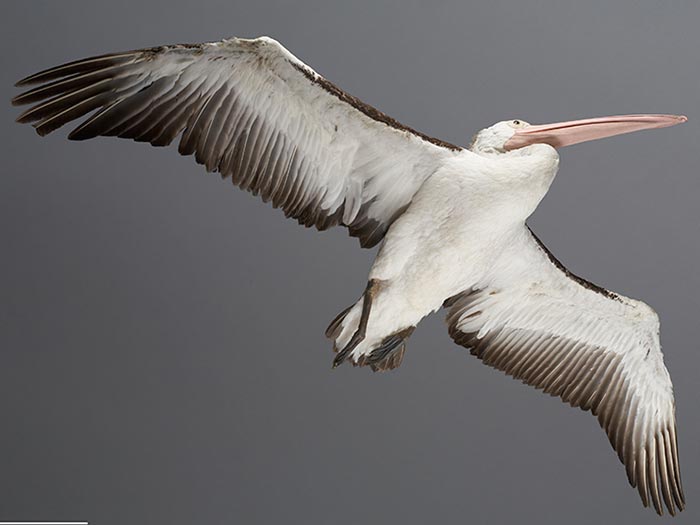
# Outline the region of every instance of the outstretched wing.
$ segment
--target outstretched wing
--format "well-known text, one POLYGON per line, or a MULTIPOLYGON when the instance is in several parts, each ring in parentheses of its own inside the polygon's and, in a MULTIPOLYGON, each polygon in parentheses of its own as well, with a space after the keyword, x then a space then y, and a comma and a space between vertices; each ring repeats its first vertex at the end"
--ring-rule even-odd
POLYGON ((630 483, 637 488, 645 506, 651 501, 659 514, 663 513, 662 498, 671 514, 684 508, 676 435, 675 410, 671 380, 664 364, 659 341, 659 321, 654 311, 645 304, 607 291, 572 274, 559 263, 529 229, 523 229, 520 235, 494 265, 487 279, 448 301, 450 308, 447 320, 451 337, 485 363, 584 410, 589 410, 597 417, 626 468, 630 483))
POLYGON ((182 133, 178 151, 184 155, 195 154, 196 161, 232 180, 239 187, 261 197, 305 225, 324 229, 341 223, 368 248, 378 243, 391 223, 405 209, 420 186, 444 160, 458 153, 461 148, 426 136, 403 125, 343 91, 313 71, 274 40, 264 37, 251 40, 235 38, 214 43, 166 46, 93 57, 49 69, 21 80, 17 86, 40 85, 12 99, 14 105, 33 104, 17 121, 32 124, 40 135, 48 134, 66 123, 95 112, 68 135, 70 139, 82 140, 101 135, 128 138, 158 146, 166 146, 182 133))

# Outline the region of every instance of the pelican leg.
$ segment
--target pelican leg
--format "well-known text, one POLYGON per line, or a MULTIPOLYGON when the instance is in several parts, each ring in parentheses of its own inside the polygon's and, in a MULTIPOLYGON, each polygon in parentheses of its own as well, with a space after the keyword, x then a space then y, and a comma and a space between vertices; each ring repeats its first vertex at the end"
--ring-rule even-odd
POLYGON ((370 279, 363 294, 363 302, 361 315, 358 327, 348 343, 345 346, 335 357, 333 363, 333 369, 342 364, 352 350, 358 346, 365 339, 367 325, 372 305, 372 301, 376 294, 380 284, 378 280, 374 279, 370 279))

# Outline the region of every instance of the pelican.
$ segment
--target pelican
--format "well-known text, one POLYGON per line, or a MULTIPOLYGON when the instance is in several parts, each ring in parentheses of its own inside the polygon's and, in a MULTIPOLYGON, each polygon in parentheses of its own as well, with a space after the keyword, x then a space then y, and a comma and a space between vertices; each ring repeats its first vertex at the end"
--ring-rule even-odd
POLYGON ((97 56, 47 69, 19 81, 16 86, 36 86, 12 99, 14 105, 31 105, 17 120, 32 125, 43 136, 66 124, 89 114, 67 137, 76 141, 111 135, 166 147, 180 136, 178 151, 264 200, 307 227, 345 226, 365 249, 381 244, 361 297, 332 321, 325 334, 333 341, 335 367, 346 361, 380 372, 400 366, 409 336, 423 317, 445 306, 450 337, 486 364, 597 416, 644 505, 673 514, 685 506, 680 474, 672 384, 660 349, 658 316, 647 304, 604 289, 568 271, 525 224, 553 182, 559 163, 558 147, 635 131, 670 126, 686 121, 684 116, 648 114, 604 117, 535 126, 518 119, 499 122, 477 133, 466 149, 431 137, 402 124, 329 82, 270 37, 251 39, 233 38, 211 43, 171 45, 97 56))

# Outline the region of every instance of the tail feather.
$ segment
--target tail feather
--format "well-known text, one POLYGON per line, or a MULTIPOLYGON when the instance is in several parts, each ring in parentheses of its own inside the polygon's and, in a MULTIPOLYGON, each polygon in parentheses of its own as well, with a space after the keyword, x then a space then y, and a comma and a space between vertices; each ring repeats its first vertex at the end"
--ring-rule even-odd
POLYGON ((392 370, 401 365, 406 348, 405 343, 401 342, 398 346, 396 346, 381 359, 376 360, 372 358, 372 354, 359 356, 357 363, 352 362, 357 366, 369 366, 375 372, 382 372, 392 370))
MULTIPOLYGON (((380 339, 374 338, 367 338, 351 349, 349 356, 353 366, 368 366, 374 371, 387 371, 397 368, 401 363, 406 350, 405 342, 415 329, 414 325, 404 329, 380 339)), ((327 337, 333 340, 333 350, 336 354, 347 345, 358 327, 362 300, 355 304, 345 309, 332 320, 325 333, 327 337)))
POLYGON ((412 326, 390 335, 382 340, 381 344, 372 350, 369 354, 363 355, 358 359, 358 364, 363 365, 369 365, 373 371, 384 371, 391 370, 400 366, 404 355, 406 346, 405 343, 416 327, 412 326))

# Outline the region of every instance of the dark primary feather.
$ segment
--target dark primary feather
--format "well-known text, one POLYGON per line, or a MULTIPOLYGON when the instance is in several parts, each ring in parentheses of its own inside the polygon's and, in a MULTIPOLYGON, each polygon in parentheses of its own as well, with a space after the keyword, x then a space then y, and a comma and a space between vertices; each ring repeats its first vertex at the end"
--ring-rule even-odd
POLYGON ((58 78, 67 77, 97 70, 103 70, 111 66, 131 61, 139 54, 147 52, 156 52, 158 48, 138 50, 121 53, 106 54, 89 58, 74 61, 45 70, 29 76, 15 83, 15 87, 22 87, 30 85, 54 80, 58 78))

